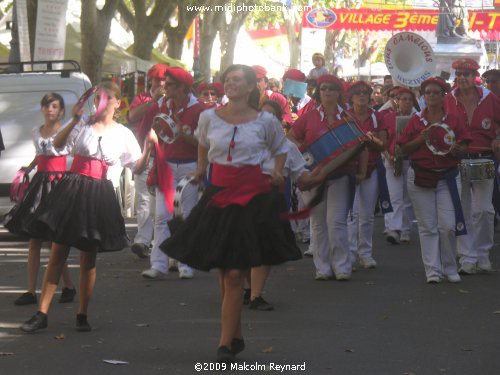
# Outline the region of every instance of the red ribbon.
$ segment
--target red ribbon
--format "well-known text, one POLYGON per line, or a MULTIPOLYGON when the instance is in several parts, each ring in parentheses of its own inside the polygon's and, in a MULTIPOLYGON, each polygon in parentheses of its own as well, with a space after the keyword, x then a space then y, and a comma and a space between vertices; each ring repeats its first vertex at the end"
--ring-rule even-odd
POLYGON ((173 212, 173 205, 175 190, 173 186, 174 180, 172 171, 166 159, 166 153, 163 147, 158 143, 155 144, 156 156, 156 166, 158 181, 158 185, 159 189, 163 192, 164 196, 165 206, 168 212, 171 213, 173 212))

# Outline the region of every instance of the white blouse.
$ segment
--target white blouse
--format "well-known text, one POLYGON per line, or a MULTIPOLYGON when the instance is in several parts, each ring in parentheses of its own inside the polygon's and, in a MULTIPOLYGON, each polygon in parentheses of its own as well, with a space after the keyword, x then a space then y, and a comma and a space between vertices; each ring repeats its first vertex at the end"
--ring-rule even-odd
POLYGON ((106 130, 101 134, 97 134, 90 125, 80 122, 71 132, 67 140, 67 145, 71 150, 73 155, 78 155, 105 160, 106 164, 111 165, 117 165, 118 163, 123 167, 133 168, 135 163, 142 155, 140 147, 135 137, 131 131, 122 124, 118 124, 106 130))
POLYGON ((203 111, 200 115, 196 135, 200 144, 208 149, 208 162, 224 165, 229 165, 237 167, 245 165, 258 165, 262 166, 263 162, 270 157, 286 153, 286 138, 280 123, 273 114, 265 112, 260 112, 255 120, 236 125, 229 124, 217 115, 214 108, 203 111), (234 136, 234 147, 230 148, 230 143, 234 136), (229 151, 231 156, 231 161, 227 160, 229 151))
POLYGON ((32 136, 33 142, 35 147, 36 155, 55 156, 62 156, 70 154, 70 147, 66 146, 56 149, 53 145, 54 138, 55 138, 59 131, 63 129, 63 127, 56 133, 50 137, 46 138, 42 137, 41 130, 42 126, 38 126, 32 129, 32 136))
MULTIPOLYGON (((286 144, 285 147, 287 151, 287 158, 285 163, 283 175, 285 176, 290 176, 293 182, 297 181, 303 173, 307 171, 305 167, 305 161, 297 146, 292 142, 287 139, 285 140, 286 144)), ((268 159, 263 162, 262 169, 263 173, 267 174, 271 174, 274 168, 275 162, 274 158, 269 157, 268 159)))

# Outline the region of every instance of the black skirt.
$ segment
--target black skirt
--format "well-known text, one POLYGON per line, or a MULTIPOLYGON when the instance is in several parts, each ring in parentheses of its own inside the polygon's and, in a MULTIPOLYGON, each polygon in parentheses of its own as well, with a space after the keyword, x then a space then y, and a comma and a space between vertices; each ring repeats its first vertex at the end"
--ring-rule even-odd
POLYGON ((28 222, 25 228, 32 238, 41 238, 65 245, 74 247, 84 251, 97 251, 101 252, 118 251, 129 245, 129 241, 126 234, 124 221, 112 183, 106 179, 97 179, 74 173, 66 173, 62 179, 54 188, 33 214, 33 218, 28 222))
POLYGON ((222 208, 215 207, 208 204, 212 196, 222 188, 209 186, 186 220, 177 228, 173 235, 161 244, 160 248, 169 256, 196 269, 207 271, 213 268, 228 269, 246 269, 262 265, 275 265, 301 258, 301 253, 295 242, 295 238, 289 222, 280 218, 280 213, 287 211, 284 196, 276 190, 255 196, 246 206, 232 205, 222 208))
POLYGON ((29 234, 24 229, 25 225, 33 218, 33 214, 40 204, 42 202, 46 199, 50 192, 61 179, 64 172, 37 172, 34 176, 29 185, 23 200, 14 206, 3 218, 3 224, 11 233, 28 238, 29 234))

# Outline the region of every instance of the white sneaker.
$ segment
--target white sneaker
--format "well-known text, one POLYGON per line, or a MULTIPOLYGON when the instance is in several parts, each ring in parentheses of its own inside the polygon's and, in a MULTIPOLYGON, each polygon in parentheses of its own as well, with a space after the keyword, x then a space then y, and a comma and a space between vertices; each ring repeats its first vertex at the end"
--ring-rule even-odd
POLYGON ((386 240, 390 243, 395 245, 400 244, 400 236, 398 232, 397 231, 389 230, 388 229, 386 236, 386 240))
POLYGON ((350 274, 344 273, 340 273, 336 274, 336 280, 339 281, 346 281, 350 280, 350 274))
POLYGON ((447 280, 451 283, 460 283, 461 281, 461 277, 457 274, 450 274, 452 275, 447 275, 447 280))
POLYGON ((152 268, 142 272, 142 276, 147 279, 154 280, 159 280, 164 279, 166 278, 166 274, 157 270, 153 268, 152 268))
POLYGON ((406 244, 410 243, 410 234, 408 233, 401 233, 400 238, 400 243, 402 243, 406 244))
POLYGON ((476 266, 470 263, 463 263, 459 268, 458 270, 459 274, 466 275, 472 275, 477 273, 477 270, 476 266))
POLYGON ((185 267, 183 267, 179 269, 179 278, 182 279, 192 279, 194 276, 194 272, 191 268, 185 267))
POLYGON ((487 272, 491 272, 493 271, 493 267, 490 261, 488 260, 484 261, 486 262, 478 262, 478 264, 477 269, 480 271, 487 272))
POLYGON ((315 279, 315 280, 320 281, 324 281, 331 280, 333 277, 331 275, 329 276, 319 272, 316 272, 315 279))
POLYGON ((437 276, 429 276, 431 277, 427 277, 427 283, 430 284, 437 284, 441 282, 441 278, 437 276))
POLYGON ((372 269, 376 268, 376 261, 371 257, 367 257, 369 258, 360 258, 359 260, 359 264, 365 269, 372 269))

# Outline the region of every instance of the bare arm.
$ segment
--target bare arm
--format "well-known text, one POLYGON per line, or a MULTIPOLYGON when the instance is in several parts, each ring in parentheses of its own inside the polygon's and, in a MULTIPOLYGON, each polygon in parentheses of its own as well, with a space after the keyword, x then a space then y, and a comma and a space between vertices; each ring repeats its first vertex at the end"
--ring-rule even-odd
POLYGON ((152 144, 153 143, 151 134, 152 130, 150 130, 150 132, 146 138, 144 142, 144 145, 141 157, 137 160, 134 166, 133 171, 135 174, 139 174, 143 172, 146 168, 147 164, 148 164, 151 152, 152 144))
POLYGON ((72 111, 73 117, 71 122, 57 134, 53 141, 53 145, 55 148, 59 148, 63 147, 66 143, 69 135, 73 129, 79 122, 83 113, 83 109, 79 107, 74 106, 72 111))
POLYGON ((205 175, 207 167, 208 167, 208 148, 199 143, 198 144, 198 154, 197 169, 193 176, 198 182, 202 181, 204 175, 205 175))

